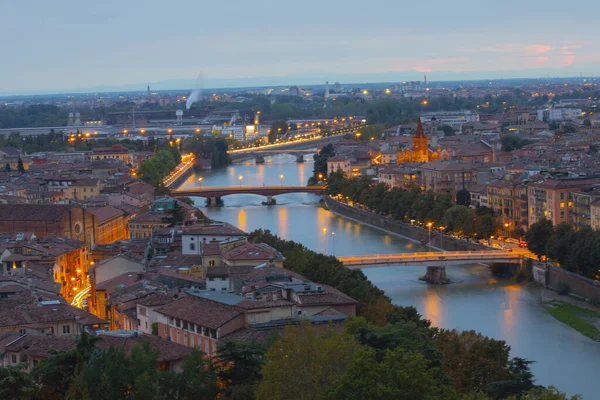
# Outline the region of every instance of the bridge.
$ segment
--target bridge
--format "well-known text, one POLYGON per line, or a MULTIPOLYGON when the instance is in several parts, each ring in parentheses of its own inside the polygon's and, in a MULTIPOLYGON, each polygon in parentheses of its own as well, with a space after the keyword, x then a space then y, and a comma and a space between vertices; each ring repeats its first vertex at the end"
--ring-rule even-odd
POLYGON ((329 143, 338 141, 343 139, 344 135, 338 134, 340 135, 319 137, 311 139, 304 139, 291 142, 286 142, 263 145, 263 146, 232 150, 228 151, 229 156, 232 161, 240 161, 255 158, 259 160, 265 156, 275 154, 291 154, 296 156, 298 161, 302 163, 304 154, 316 153, 315 148, 321 143, 329 143))
POLYGON ((244 186, 217 187, 213 187, 209 186, 175 190, 170 193, 174 196, 201 197, 209 199, 208 205, 217 205, 221 203, 221 197, 229 195, 242 194, 253 194, 267 197, 266 205, 271 205, 275 204, 273 196, 292 193, 310 193, 320 195, 325 194, 325 186, 318 185, 312 186, 244 186))
POLYGON ((345 256, 337 257, 348 269, 360 269, 384 266, 408 265, 415 266, 424 265, 429 266, 433 265, 443 267, 468 263, 509 263, 513 264, 522 262, 523 255, 517 252, 513 252, 497 250, 491 250, 487 251, 466 251, 444 252, 430 252, 387 254, 364 255, 356 256, 345 256))

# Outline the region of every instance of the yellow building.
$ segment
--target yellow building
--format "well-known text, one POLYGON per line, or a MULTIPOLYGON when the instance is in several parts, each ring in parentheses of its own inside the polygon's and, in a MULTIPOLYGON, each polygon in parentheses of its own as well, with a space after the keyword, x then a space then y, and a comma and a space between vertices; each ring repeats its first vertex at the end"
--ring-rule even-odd
POLYGON ((90 178, 88 179, 84 179, 78 180, 74 182, 64 191, 64 195, 65 199, 86 200, 99 194, 101 190, 104 186, 102 180, 95 178, 90 178))

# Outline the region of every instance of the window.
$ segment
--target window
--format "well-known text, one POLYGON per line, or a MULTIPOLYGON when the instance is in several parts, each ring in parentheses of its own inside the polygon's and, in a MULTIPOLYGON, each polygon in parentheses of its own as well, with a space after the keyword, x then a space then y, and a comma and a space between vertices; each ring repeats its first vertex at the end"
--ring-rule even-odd
POLYGON ((564 192, 561 192, 560 195, 560 200, 564 200, 564 192))
POLYGON ((560 202, 560 208, 563 209, 565 208, 565 203, 564 202, 560 202))
POLYGON ((213 260, 209 261, 209 266, 215 266, 215 262, 216 261, 213 260))
POLYGON ((63 334, 70 334, 70 326, 68 325, 63 325, 63 334))
POLYGON ((190 243, 189 247, 191 251, 194 251, 195 249, 195 243, 191 242, 193 243, 190 243))
POLYGON ((11 357, 11 362, 14 364, 18 363, 17 362, 17 358, 15 354, 12 354, 11 357))

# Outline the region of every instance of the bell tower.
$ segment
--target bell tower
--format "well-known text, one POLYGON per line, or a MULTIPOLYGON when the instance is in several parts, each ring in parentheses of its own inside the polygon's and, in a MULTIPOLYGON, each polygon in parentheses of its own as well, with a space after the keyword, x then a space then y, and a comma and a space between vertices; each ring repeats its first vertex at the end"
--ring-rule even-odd
POLYGON ((419 117, 416 130, 412 140, 413 160, 415 162, 429 162, 428 145, 428 139, 424 132, 422 124, 419 117))

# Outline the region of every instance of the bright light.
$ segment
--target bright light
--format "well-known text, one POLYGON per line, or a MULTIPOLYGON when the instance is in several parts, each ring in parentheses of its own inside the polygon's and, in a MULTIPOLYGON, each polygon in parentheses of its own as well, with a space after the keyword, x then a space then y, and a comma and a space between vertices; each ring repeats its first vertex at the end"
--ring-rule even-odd
POLYGON ((199 133, 200 132, 200 128, 196 128, 195 132, 196 130, 196 133, 199 133))
POLYGON ((391 90, 390 89, 386 89, 385 92, 386 94, 390 94, 391 92, 391 90))
POLYGON ((169 128, 167 131, 170 135, 173 131, 173 130, 169 128))
POLYGON ((145 129, 141 129, 140 132, 142 134, 146 133, 145 132, 145 129))
POLYGON ((280 179, 283 179, 284 177, 284 176, 282 173, 280 176, 280 179))
POLYGON ((238 178, 239 181, 240 179, 240 182, 243 178, 244 177, 240 175, 238 178))
POLYGON ((323 232, 326 233, 327 232, 327 228, 323 228, 323 232))
POLYGON ((198 182, 202 182, 203 181, 203 177, 199 177, 197 180, 198 182))

